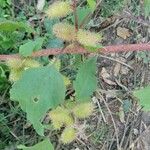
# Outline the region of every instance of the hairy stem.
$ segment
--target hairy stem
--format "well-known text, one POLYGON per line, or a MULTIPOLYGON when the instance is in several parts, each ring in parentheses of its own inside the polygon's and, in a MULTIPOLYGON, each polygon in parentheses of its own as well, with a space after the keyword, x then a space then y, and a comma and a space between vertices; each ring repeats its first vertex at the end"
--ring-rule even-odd
MULTIPOLYGON (((85 49, 81 47, 79 47, 71 49, 66 48, 62 50, 60 49, 46 49, 35 52, 32 55, 32 57, 38 57, 51 55, 68 54, 80 54, 97 53, 108 53, 117 52, 134 51, 141 51, 146 50, 150 51, 150 44, 146 43, 144 45, 144 43, 142 44, 133 44, 121 45, 117 45, 107 46, 98 50, 95 52, 90 52, 85 49)), ((0 55, 0 60, 5 60, 14 58, 18 58, 21 56, 18 54, 15 54, 11 55, 0 55)))

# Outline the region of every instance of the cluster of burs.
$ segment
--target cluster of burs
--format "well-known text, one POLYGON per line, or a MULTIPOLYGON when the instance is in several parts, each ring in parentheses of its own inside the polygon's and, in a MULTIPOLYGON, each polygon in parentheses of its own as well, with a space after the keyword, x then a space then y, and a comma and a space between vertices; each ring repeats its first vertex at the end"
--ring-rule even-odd
MULTIPOLYGON (((69 143, 76 139, 76 137, 80 134, 81 134, 79 130, 78 120, 87 118, 91 115, 94 109, 94 105, 90 102, 82 103, 78 103, 74 101, 68 101, 63 105, 58 107, 50 112, 49 115, 51 119, 54 129, 59 130, 63 127, 65 126, 65 127, 61 135, 61 141, 64 143, 69 143)), ((70 42, 70 44, 68 47, 70 46, 71 48, 75 47, 76 42, 77 43, 83 46, 89 46, 94 47, 99 43, 101 39, 101 35, 100 35, 96 33, 87 31, 88 30, 80 29, 76 30, 74 25, 71 24, 65 21, 63 23, 63 21, 59 23, 58 23, 53 26, 53 32, 55 36, 65 41, 70 42)), ((73 6, 70 2, 66 1, 58 1, 51 4, 46 12, 46 13, 49 18, 59 18, 64 17, 69 14, 74 12, 73 11, 73 6)))
MULTIPOLYGON (((80 129, 79 124, 80 120, 84 119, 88 117, 92 114, 94 109, 94 105, 90 102, 85 102, 80 103, 73 100, 71 100, 66 102, 62 105, 54 109, 49 112, 49 117, 51 120, 54 129, 57 130, 62 130, 63 128, 63 131, 60 138, 63 143, 67 144, 73 141, 74 140, 81 134, 79 130, 80 129)), ((55 36, 61 39, 70 43, 69 47, 77 45, 78 43, 80 46, 87 47, 85 46, 92 47, 96 47, 96 46, 101 40, 101 35, 93 32, 88 31, 84 29, 80 29, 76 30, 74 25, 64 21, 58 23, 53 26, 53 32, 55 36)), ((20 58, 16 59, 11 59, 7 61, 7 63, 10 69, 10 80, 13 82, 19 80, 23 72, 27 69, 31 68, 40 67, 41 65, 38 61, 34 60, 31 58, 20 58)), ((51 19, 64 17, 68 15, 69 14, 73 13, 73 6, 71 2, 65 1, 57 1, 50 5, 47 11, 45 12, 47 17, 51 19)))

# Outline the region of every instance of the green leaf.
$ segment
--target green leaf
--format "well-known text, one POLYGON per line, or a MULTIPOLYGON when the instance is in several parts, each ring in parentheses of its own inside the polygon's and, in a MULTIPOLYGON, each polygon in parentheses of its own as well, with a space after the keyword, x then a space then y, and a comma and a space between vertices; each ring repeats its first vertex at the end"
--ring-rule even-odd
POLYGON ((45 139, 44 141, 40 142, 37 144, 31 147, 27 147, 23 145, 21 145, 17 146, 18 149, 27 150, 54 150, 54 148, 50 141, 48 140, 50 139, 45 139))
POLYGON ((31 41, 29 41, 26 43, 20 46, 19 50, 19 54, 25 57, 26 57, 31 55, 33 51, 35 46, 33 41, 29 40, 31 41))
POLYGON ((144 88, 136 91, 134 91, 133 95, 134 93, 134 97, 135 96, 138 98, 141 105, 145 107, 143 109, 146 111, 150 111, 150 86, 148 86, 144 88))
POLYGON ((91 10, 94 11, 96 7, 96 1, 94 0, 87 0, 87 2, 91 10))
POLYGON ((27 118, 33 125, 33 126, 39 135, 43 135, 44 129, 43 124, 42 126, 41 122, 46 113, 50 108, 54 108, 64 101, 65 95, 65 87, 62 75, 56 70, 54 66, 49 66, 47 67, 42 67, 29 69, 24 72, 20 80, 15 83, 10 91, 10 96, 12 100, 17 101, 18 101, 23 111, 27 113, 27 118))
MULTIPOLYGON (((84 8, 78 7, 77 9, 78 23, 81 24, 81 23, 86 16, 90 13, 91 13, 91 9, 87 7, 82 7, 84 8)), ((74 17, 73 15, 71 19, 74 24, 74 17)))
POLYGON ((6 78, 5 72, 3 68, 2 67, 1 65, 0 67, 0 77, 5 78, 6 78))
POLYGON ((0 22, 0 31, 12 32, 17 30, 29 32, 33 32, 33 29, 26 24, 22 22, 7 21, 2 21, 4 22, 0 22))
POLYGON ((64 46, 64 42, 60 39, 56 38, 52 39, 51 38, 48 42, 47 48, 62 48, 64 46))
POLYGON ((53 25, 59 22, 59 19, 53 19, 45 18, 44 21, 44 26, 46 30, 47 33, 51 35, 53 34, 53 30, 52 32, 53 28, 53 25))
POLYGON ((36 38, 34 42, 35 45, 34 50, 35 51, 40 50, 41 49, 45 38, 41 37, 37 38, 36 38))
POLYGON ((78 101, 84 101, 89 100, 90 97, 96 89, 97 87, 97 80, 95 75, 96 73, 96 58, 94 57, 95 58, 91 58, 85 61, 80 67, 78 71, 78 73, 75 81, 74 82, 74 88, 76 93, 76 97, 78 101))
POLYGON ((31 56, 32 52, 36 51, 40 49, 41 49, 42 45, 44 41, 44 38, 38 38, 34 41, 29 40, 27 43, 26 43, 20 46, 19 51, 20 55, 25 56, 23 57, 31 56))
POLYGON ((150 0, 144 0, 144 7, 145 17, 146 17, 150 16, 150 0))

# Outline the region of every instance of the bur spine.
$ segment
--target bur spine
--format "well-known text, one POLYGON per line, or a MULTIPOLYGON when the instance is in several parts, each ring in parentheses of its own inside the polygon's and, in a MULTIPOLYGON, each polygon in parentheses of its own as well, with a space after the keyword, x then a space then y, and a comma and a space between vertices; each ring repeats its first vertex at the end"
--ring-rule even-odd
POLYGON ((73 128, 68 127, 70 128, 65 128, 61 136, 61 140, 64 144, 68 144, 75 140, 76 138, 76 130, 73 128))
POLYGON ((51 111, 50 110, 49 116, 52 122, 54 129, 59 130, 63 125, 68 126, 70 126, 74 124, 74 121, 71 115, 70 116, 70 112, 66 109, 62 107, 58 106, 57 108, 51 111))
POLYGON ((102 38, 101 35, 96 33, 80 29, 77 33, 77 40, 81 45, 86 46, 96 47, 98 45, 102 38))
POLYGON ((53 32, 55 35, 57 37, 65 41, 72 42, 70 41, 75 41, 76 39, 76 33, 74 28, 75 27, 67 23, 58 23, 54 25, 53 28, 53 32))
POLYGON ((88 117, 92 114, 94 109, 94 105, 90 102, 86 103, 88 102, 84 103, 80 103, 74 107, 73 112, 73 113, 76 117, 80 119, 84 119, 88 117))

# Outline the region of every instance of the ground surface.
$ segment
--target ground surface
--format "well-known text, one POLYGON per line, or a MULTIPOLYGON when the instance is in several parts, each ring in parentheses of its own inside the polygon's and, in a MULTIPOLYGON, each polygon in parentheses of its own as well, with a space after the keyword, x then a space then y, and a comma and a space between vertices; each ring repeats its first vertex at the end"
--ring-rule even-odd
MULTIPOLYGON (((49 137, 57 150, 126 150, 130 149, 137 150, 150 150, 150 113, 143 112, 136 99, 132 95, 131 90, 150 84, 150 53, 146 52, 123 52, 125 53, 102 54, 98 55, 97 68, 98 66, 97 75, 99 83, 98 88, 92 99, 95 104, 95 110, 93 114, 89 119, 85 120, 87 126, 86 131, 86 137, 79 139, 68 145, 63 145, 58 141, 59 133, 54 131, 51 132, 49 137)), ((103 37, 103 45, 149 42, 150 38, 150 30, 149 26, 150 24, 149 20, 143 17, 142 1, 138 0, 128 1, 122 4, 122 1, 116 0, 116 6, 113 8, 110 7, 115 3, 110 3, 104 0, 103 0, 93 15, 88 26, 92 30, 102 33, 103 37), (108 11, 112 8, 112 12, 108 11)), ((42 139, 35 133, 35 132, 31 125, 27 123, 25 115, 15 103, 9 100, 9 92, 10 84, 6 81, 5 85, 0 92, 0 150, 16 150, 16 145, 20 144, 33 145, 42 139)), ((43 26, 43 14, 36 12, 36 2, 26 1, 22 0, 20 4, 14 0, 9 8, 13 12, 14 18, 22 18, 28 21, 31 25, 35 27, 39 36, 45 36, 45 29, 43 26)), ((84 2, 81 5, 85 6, 84 2)))

